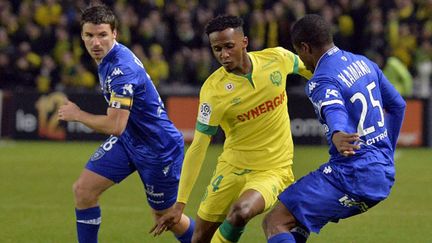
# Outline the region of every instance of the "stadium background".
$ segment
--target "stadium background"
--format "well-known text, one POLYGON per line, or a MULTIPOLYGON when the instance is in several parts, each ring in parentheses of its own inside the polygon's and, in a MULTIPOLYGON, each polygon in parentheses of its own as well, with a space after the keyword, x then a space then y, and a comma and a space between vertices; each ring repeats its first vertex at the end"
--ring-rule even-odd
MULTIPOLYGON (((275 46, 282 46, 291 50, 289 30, 293 22, 306 13, 318 13, 333 24, 336 45, 341 48, 365 55, 376 61, 407 100, 408 110, 399 142, 400 148, 396 160, 398 176, 394 190, 389 199, 370 212, 338 225, 331 224, 319 237, 312 237, 311 242, 432 242, 431 210, 427 203, 432 200, 432 193, 425 188, 432 180, 427 172, 432 156, 432 101, 430 97, 432 68, 432 0, 291 0, 271 1, 267 0, 207 1, 134 0, 130 1, 101 1, 114 8, 120 20, 119 41, 130 47, 143 62, 165 102, 170 116, 189 142, 193 133, 199 87, 208 75, 219 66, 210 54, 207 38, 203 31, 208 20, 219 14, 232 14, 242 16, 245 21, 245 31, 250 40, 249 51, 275 46)), ((57 123, 56 111, 65 95, 89 111, 104 113, 106 106, 99 90, 95 64, 86 53, 80 39, 79 14, 90 1, 24 0, 0 0, 0 228, 1 242, 74 242, 73 209, 71 186, 85 162, 105 136, 97 134, 79 123, 57 123)), ((135 176, 103 195, 102 204, 104 219, 101 234, 101 242, 170 242, 168 235, 156 240, 147 235, 151 220, 141 186, 135 176)), ((324 138, 311 106, 303 93, 304 79, 290 75, 287 84, 292 130, 296 148, 295 171, 297 178, 314 169, 327 158, 324 138)), ((208 153, 205 167, 194 191, 193 198, 187 210, 194 215, 208 178, 211 174, 224 138, 220 132, 214 138, 214 144, 208 153)), ((264 242, 259 217, 249 226, 242 242, 264 242)))

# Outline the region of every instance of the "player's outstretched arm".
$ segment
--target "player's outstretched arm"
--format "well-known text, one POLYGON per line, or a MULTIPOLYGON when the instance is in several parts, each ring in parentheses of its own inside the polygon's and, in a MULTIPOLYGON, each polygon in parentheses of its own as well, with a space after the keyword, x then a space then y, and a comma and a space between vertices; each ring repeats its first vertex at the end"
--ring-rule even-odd
POLYGON ((177 202, 170 208, 169 208, 167 212, 157 220, 155 224, 149 233, 153 233, 153 236, 157 236, 168 230, 173 226, 179 222, 182 216, 184 209, 186 205, 185 203, 177 202))
POLYGON ((58 112, 58 116, 60 120, 69 121, 75 121, 80 122, 93 129, 98 132, 110 135, 114 135, 118 136, 123 132, 126 127, 129 116, 129 110, 124 109, 108 108, 107 115, 97 115, 86 112, 80 109, 75 103, 70 101, 66 98, 64 105, 60 106, 58 112))
POLYGON ((194 185, 197 179, 203 163, 207 149, 209 145, 211 140, 211 136, 200 132, 196 130, 195 132, 193 141, 186 153, 182 168, 182 170, 179 185, 178 197, 176 202, 173 207, 169 208, 167 212, 161 217, 157 221, 155 225, 150 232, 154 234, 155 236, 160 234, 166 230, 170 227, 179 222, 184 209, 194 185))

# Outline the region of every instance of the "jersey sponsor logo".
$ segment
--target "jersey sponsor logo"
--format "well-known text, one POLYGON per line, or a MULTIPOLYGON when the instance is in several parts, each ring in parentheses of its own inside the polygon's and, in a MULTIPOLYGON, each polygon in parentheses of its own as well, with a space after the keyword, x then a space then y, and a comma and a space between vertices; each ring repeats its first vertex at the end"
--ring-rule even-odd
POLYGON ((112 71, 111 76, 116 76, 122 74, 120 75, 124 75, 124 74, 119 67, 115 67, 117 68, 114 68, 113 73, 112 71))
POLYGON ((210 121, 210 117, 211 115, 212 109, 210 105, 210 104, 204 102, 204 103, 201 104, 198 117, 198 121, 203 124, 208 125, 210 121))
POLYGON ((133 85, 131 84, 126 84, 122 87, 123 93, 122 91, 123 95, 125 95, 132 96, 133 94, 133 85))
POLYGON ((160 193, 154 192, 154 186, 149 184, 146 184, 145 189, 148 197, 159 198, 163 198, 165 193, 161 192, 160 193))
POLYGON ((232 83, 228 83, 225 85, 225 89, 228 91, 233 91, 234 89, 234 85, 232 83))
POLYGON ((281 85, 282 77, 281 73, 278 71, 276 71, 270 74, 270 79, 274 85, 279 86, 281 85))
POLYGON ((237 119, 242 122, 249 120, 254 119, 267 112, 269 112, 275 109, 282 104, 284 104, 285 98, 285 91, 279 95, 272 99, 264 102, 252 109, 244 113, 237 115, 237 119))
POLYGON ((364 202, 358 202, 354 199, 349 197, 349 196, 345 194, 345 195, 338 200, 341 205, 345 207, 352 207, 354 206, 359 208, 361 212, 364 212, 368 210, 368 205, 364 202))
POLYGON ((374 137, 366 140, 366 144, 369 145, 371 145, 380 141, 383 140, 388 137, 388 133, 386 128, 385 131, 374 137))

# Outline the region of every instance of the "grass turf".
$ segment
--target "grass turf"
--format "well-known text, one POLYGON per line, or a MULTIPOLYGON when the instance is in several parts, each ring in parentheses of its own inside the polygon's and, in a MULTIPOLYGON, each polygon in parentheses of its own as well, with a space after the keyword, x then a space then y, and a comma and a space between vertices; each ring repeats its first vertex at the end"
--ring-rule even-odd
MULTIPOLYGON (((75 231, 75 219, 71 186, 81 171, 85 163, 100 143, 90 142, 46 142, 0 141, 0 241, 6 243, 31 242, 52 243, 76 242, 75 231)), ((432 213, 430 202, 432 198, 432 190, 428 189, 432 181, 429 168, 432 156, 432 150, 424 148, 415 149, 403 148, 398 150, 396 157, 397 176, 395 185, 389 198, 366 213, 341 221, 337 224, 331 223, 326 226, 319 235, 313 234, 308 242, 380 242, 432 242, 431 225, 432 213)), ((169 232, 155 239, 147 233, 154 223, 146 202, 143 188, 138 177, 135 173, 123 182, 107 191, 101 198, 102 222, 99 239, 102 243, 121 242, 129 243, 140 242, 176 242, 169 232)), ((326 147, 296 146, 294 171, 297 178, 318 167, 318 165, 327 160, 326 147)), ((201 197, 213 171, 216 160, 221 150, 221 146, 214 145, 209 148, 205 162, 208 166, 204 165, 185 212, 195 217, 195 214, 201 197)), ((245 243, 266 242, 261 227, 262 214, 251 221, 240 241, 245 243)))

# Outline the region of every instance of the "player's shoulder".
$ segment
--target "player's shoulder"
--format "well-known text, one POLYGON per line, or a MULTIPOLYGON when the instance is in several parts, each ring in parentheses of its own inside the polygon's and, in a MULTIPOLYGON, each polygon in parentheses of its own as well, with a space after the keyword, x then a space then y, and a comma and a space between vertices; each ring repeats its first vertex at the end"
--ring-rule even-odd
POLYGON ((289 50, 279 46, 279 47, 266 48, 262 50, 258 51, 254 51, 250 52, 251 54, 252 55, 266 57, 290 57, 294 55, 294 53, 293 53, 289 50))
POLYGON ((116 52, 114 56, 110 61, 111 63, 110 67, 109 72, 112 76, 121 75, 135 75, 144 71, 144 67, 140 60, 134 55, 130 49, 125 46, 121 44, 117 43, 115 49, 116 47, 116 52))
POLYGON ((224 67, 221 67, 216 70, 207 78, 202 86, 202 88, 213 88, 217 87, 220 82, 226 79, 228 75, 226 71, 225 72, 224 67))

